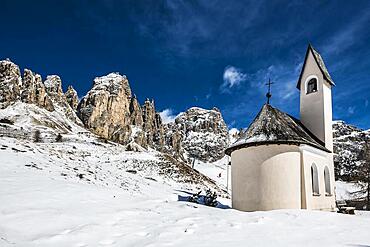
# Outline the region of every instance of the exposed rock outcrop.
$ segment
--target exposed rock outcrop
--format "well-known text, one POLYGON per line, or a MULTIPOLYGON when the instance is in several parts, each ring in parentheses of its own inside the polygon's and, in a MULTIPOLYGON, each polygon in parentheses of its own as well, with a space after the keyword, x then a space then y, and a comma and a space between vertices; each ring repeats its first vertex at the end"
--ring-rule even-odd
POLYGON ((86 96, 82 99, 78 106, 78 115, 86 127, 96 134, 108 139, 125 144, 129 142, 131 134, 130 106, 131 100, 131 90, 126 76, 123 76, 118 73, 111 73, 105 76, 95 78, 93 86, 86 96))
POLYGON ((131 123, 133 125, 138 126, 142 126, 143 122, 143 115, 141 107, 135 95, 131 98, 130 106, 129 109, 130 109, 131 123))
POLYGON ((67 117, 69 119, 80 125, 82 125, 81 121, 80 120, 77 116, 75 112, 67 101, 66 97, 63 92, 62 87, 62 82, 60 77, 56 75, 49 75, 45 81, 44 82, 45 87, 46 91, 50 98, 53 103, 54 107, 59 107, 61 111, 63 111, 67 117))
POLYGON ((74 111, 76 111, 79 102, 77 93, 75 89, 70 85, 67 90, 65 94, 65 95, 67 102, 74 111))
POLYGON ((334 158, 336 179, 347 181, 353 180, 353 175, 356 175, 356 170, 360 164, 365 161, 362 158, 362 154, 364 150, 365 144, 365 139, 370 140, 370 131, 362 130, 354 126, 347 124, 343 121, 334 121, 333 124, 334 158))
POLYGON ((20 70, 18 66, 9 60, 2 60, 4 61, 0 61, 0 109, 6 108, 7 106, 19 98, 22 81, 21 79, 20 70))
MULTIPOLYGON (((102 137, 119 143, 126 144, 129 150, 143 150, 135 147, 153 148, 159 151, 165 152, 185 161, 190 161, 194 158, 204 161, 211 162, 222 158, 229 139, 226 126, 218 109, 206 110, 199 108, 192 108, 177 117, 175 123, 163 124, 160 114, 156 111, 154 101, 147 99, 141 107, 136 96, 132 94, 128 80, 125 76, 118 73, 111 73, 105 76, 95 78, 92 88, 79 103, 77 93, 70 85, 64 95, 62 88, 62 79, 56 75, 49 75, 43 83, 41 76, 25 68, 22 80, 18 66, 9 61, 0 61, 0 107, 4 108, 19 101, 37 106, 32 108, 36 113, 37 107, 45 108, 49 111, 55 111, 59 114, 52 114, 47 126, 58 126, 58 119, 61 115, 79 125, 83 125, 92 132, 102 137)), ((67 131, 72 129, 67 123, 65 127, 57 128, 67 131)), ((43 123, 42 119, 37 118, 38 122, 43 123)))
POLYGON ((48 110, 49 111, 53 111, 54 107, 52 102, 49 96, 46 92, 46 90, 44 84, 42 83, 42 79, 40 75, 34 73, 30 70, 28 69, 24 69, 21 97, 22 102, 33 104, 35 104, 40 107, 42 107, 48 110))
POLYGON ((222 158, 224 155, 224 150, 229 144, 229 138, 228 129, 224 121, 220 112, 216 107, 211 110, 207 110, 200 108, 194 107, 181 114, 175 119, 175 123, 169 123, 165 131, 166 135, 166 144, 172 148, 175 152, 184 153, 184 156, 191 159, 195 158, 205 162, 212 162, 222 158))
POLYGON ((62 90, 62 83, 60 77, 55 75, 49 76, 47 78, 43 83, 40 75, 28 69, 24 70, 23 78, 21 77, 19 67, 9 60, 0 61, 0 108, 5 108, 10 105, 19 101, 29 104, 33 104, 49 111, 54 111, 57 107, 59 112, 65 115, 69 119, 82 126, 82 124, 75 112, 67 102, 66 98, 62 90))
POLYGON ((147 144, 150 146, 156 146, 160 151, 162 148, 164 143, 163 140, 163 130, 162 121, 160 115, 155 110, 154 100, 152 100, 146 99, 146 100, 143 106, 143 129, 146 134, 147 138, 147 144))
POLYGON ((77 109, 78 114, 86 127, 96 134, 116 142, 127 144, 133 141, 145 148, 150 147, 160 150, 164 144, 162 122, 160 116, 155 110, 154 101, 147 99, 142 107, 140 105, 136 97, 132 95, 128 79, 124 76, 117 73, 111 73, 105 76, 95 78, 93 87, 81 101, 77 109))

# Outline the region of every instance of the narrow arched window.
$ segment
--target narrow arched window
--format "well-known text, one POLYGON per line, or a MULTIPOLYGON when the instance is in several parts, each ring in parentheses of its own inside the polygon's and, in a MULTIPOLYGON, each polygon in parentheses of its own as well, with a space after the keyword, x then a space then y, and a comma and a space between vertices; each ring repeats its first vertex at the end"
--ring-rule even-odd
POLYGON ((327 195, 331 195, 331 190, 330 179, 330 175, 328 167, 326 166, 324 170, 324 174, 325 186, 325 194, 327 195))
POLYGON ((311 78, 313 79, 310 79, 307 85, 307 94, 314 93, 312 92, 317 92, 317 79, 315 78, 311 78))
POLYGON ((319 190, 319 184, 318 173, 317 166, 313 163, 311 167, 311 175, 312 185, 312 189, 313 195, 320 195, 319 190))

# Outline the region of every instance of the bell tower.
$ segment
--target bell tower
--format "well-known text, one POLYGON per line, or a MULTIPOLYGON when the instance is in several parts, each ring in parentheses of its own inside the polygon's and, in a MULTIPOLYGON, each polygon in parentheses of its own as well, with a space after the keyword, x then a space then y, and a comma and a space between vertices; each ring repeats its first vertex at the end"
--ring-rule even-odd
POLYGON ((335 85, 328 71, 320 54, 310 45, 309 45, 306 52, 305 58, 297 85, 298 90, 300 90, 300 120, 318 139, 325 143, 325 147, 331 151, 333 151, 332 122, 332 100, 331 89, 335 85))

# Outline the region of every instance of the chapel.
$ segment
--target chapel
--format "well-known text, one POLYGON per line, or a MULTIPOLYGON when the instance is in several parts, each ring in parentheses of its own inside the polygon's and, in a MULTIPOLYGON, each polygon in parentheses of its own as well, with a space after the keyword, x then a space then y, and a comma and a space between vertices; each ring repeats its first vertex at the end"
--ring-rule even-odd
MULTIPOLYGON (((335 210, 333 146, 332 119, 332 96, 331 89, 335 85, 327 69, 321 56, 310 44, 307 49, 303 65, 297 83, 297 88, 300 92, 300 120, 272 106, 269 101, 263 105, 256 117, 246 130, 241 133, 240 138, 225 150, 226 154, 231 156, 232 208, 244 211, 252 211, 282 209, 290 209, 335 210)), ((272 97, 269 92, 266 97, 272 97)))

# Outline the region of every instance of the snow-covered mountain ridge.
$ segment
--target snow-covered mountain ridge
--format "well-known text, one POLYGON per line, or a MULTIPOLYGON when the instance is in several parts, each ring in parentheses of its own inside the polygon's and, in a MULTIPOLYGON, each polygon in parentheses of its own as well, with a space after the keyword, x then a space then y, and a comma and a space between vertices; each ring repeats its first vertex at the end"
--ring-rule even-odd
POLYGON ((337 179, 345 181, 350 181, 352 180, 358 166, 363 162, 363 154, 366 140, 369 141, 370 139, 370 130, 363 130, 352 125, 347 124, 343 121, 334 121, 333 124, 334 157, 336 177, 337 179))
POLYGON ((181 140, 181 145, 184 150, 183 155, 190 162, 194 159, 204 162, 214 162, 223 158, 225 154, 224 151, 230 143, 228 129, 223 119, 221 112, 216 108, 210 110, 206 110, 198 107, 193 107, 177 116, 174 123, 168 123, 165 127, 166 135, 177 135, 181 140))
MULTIPOLYGON (((147 99, 142 106, 132 92, 127 77, 118 73, 111 73, 94 79, 91 90, 78 102, 77 92, 69 85, 67 92, 63 93, 62 88, 62 79, 56 75, 48 76, 43 82, 41 76, 26 68, 22 76, 18 66, 9 60, 2 60, 0 64, 0 109, 6 110, 2 115, 5 121, 9 120, 5 113, 11 111, 7 107, 12 109, 14 118, 23 114, 32 116, 37 114, 27 113, 25 104, 29 104, 31 113, 43 111, 43 119, 39 118, 39 123, 45 127, 59 126, 55 121, 49 121, 47 110, 51 116, 58 112, 60 122, 67 126, 71 126, 70 121, 103 138, 125 145, 130 149, 137 144, 146 150, 152 148, 158 151, 167 153, 184 162, 191 162, 193 158, 204 161, 215 161, 220 159, 224 156, 223 151, 229 143, 227 127, 218 109, 207 110, 199 108, 192 108, 177 117, 175 123, 164 124, 159 114, 155 109, 154 100, 147 99), (17 106, 22 106, 22 113, 16 114, 17 106)), ((55 134, 64 134, 74 130, 69 128, 56 128, 55 134)))

